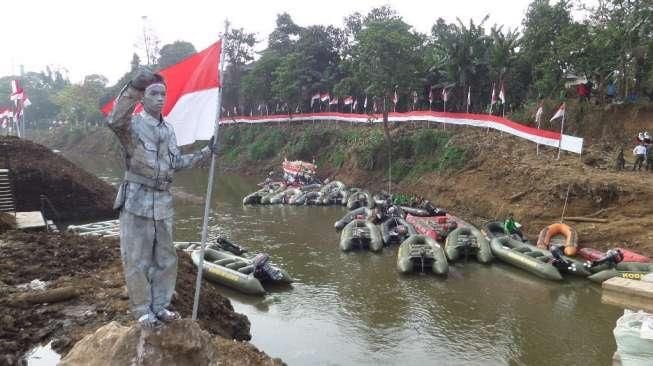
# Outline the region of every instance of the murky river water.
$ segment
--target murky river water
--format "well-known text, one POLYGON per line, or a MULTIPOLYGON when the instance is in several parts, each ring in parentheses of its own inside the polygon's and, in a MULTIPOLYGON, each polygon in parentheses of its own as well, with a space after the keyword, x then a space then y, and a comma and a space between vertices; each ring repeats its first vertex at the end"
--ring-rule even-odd
MULTIPOLYGON (((401 276, 395 269, 397 247, 386 248, 381 254, 363 253, 342 254, 338 246, 339 235, 332 226, 346 211, 339 207, 242 206, 241 198, 256 188, 256 180, 230 175, 219 176, 215 184, 210 229, 211 234, 224 233, 253 252, 267 252, 297 280, 292 288, 271 293, 263 297, 249 297, 224 288, 237 311, 246 314, 252 322, 252 342, 273 357, 280 357, 290 365, 416 365, 421 364, 608 365, 616 346, 611 331, 622 310, 600 303, 600 286, 578 279, 557 283, 546 281, 502 263, 487 266, 474 263, 455 265, 446 279, 428 275, 401 276)), ((176 206, 176 240, 199 240, 203 205, 178 202, 176 206)), ((178 174, 175 186, 188 193, 202 197, 206 189, 206 171, 195 170, 178 174)), ((100 176, 112 180, 121 175, 115 164, 89 164, 86 160, 85 165, 100 176)))

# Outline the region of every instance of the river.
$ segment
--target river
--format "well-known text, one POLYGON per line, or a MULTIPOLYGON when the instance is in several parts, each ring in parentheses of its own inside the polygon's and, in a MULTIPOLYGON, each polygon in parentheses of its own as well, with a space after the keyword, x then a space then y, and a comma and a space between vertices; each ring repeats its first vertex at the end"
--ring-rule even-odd
MULTIPOLYGON (((252 343, 273 357, 279 357, 290 365, 412 365, 423 364, 508 365, 609 365, 616 346, 611 332, 622 310, 600 303, 600 286, 581 279, 568 279, 561 283, 547 281, 502 263, 483 265, 474 262, 453 265, 447 278, 424 275, 401 276, 395 269, 397 247, 385 248, 381 255, 367 252, 343 253, 338 246, 339 236, 332 224, 347 211, 340 207, 242 206, 241 198, 256 188, 257 180, 233 175, 220 175, 215 182, 209 235, 225 234, 254 253, 265 252, 297 280, 292 287, 272 292, 263 297, 250 297, 225 288, 222 292, 230 298, 236 311, 246 314, 251 321, 252 343)), ((176 206, 176 241, 200 240, 203 205, 178 202, 176 206)), ((179 173, 174 184, 179 190, 202 197, 206 189, 206 169, 179 173)), ((91 161, 86 158, 74 160, 104 179, 116 182, 121 173, 118 166, 105 160, 91 161)))

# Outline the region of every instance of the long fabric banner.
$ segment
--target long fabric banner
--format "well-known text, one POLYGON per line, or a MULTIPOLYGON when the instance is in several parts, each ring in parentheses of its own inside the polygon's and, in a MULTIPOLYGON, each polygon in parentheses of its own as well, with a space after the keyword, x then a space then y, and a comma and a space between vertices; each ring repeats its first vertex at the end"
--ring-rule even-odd
MULTIPOLYGON (((459 113, 424 111, 415 111, 413 112, 389 112, 389 122, 417 122, 422 121, 455 125, 462 125, 494 129, 540 144, 558 148, 574 153, 582 154, 583 138, 563 134, 553 131, 539 129, 514 122, 502 117, 483 114, 459 113)), ((382 122, 382 114, 368 114, 325 112, 288 115, 246 116, 222 117, 220 124, 235 124, 244 123, 251 124, 277 122, 290 122, 325 121, 355 123, 377 123, 382 122)))

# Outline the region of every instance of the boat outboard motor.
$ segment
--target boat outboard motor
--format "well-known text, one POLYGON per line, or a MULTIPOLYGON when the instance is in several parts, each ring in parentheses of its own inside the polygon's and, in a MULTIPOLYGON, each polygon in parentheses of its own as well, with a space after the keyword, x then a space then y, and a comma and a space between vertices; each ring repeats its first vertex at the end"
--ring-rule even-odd
POLYGON ((260 279, 261 278, 267 277, 273 280, 278 280, 282 279, 283 275, 280 270, 271 266, 269 262, 269 255, 264 253, 260 253, 253 258, 254 270, 254 276, 260 279))
POLYGON ((591 262, 591 268, 604 264, 608 264, 609 267, 612 268, 614 267, 624 259, 624 256, 621 250, 617 248, 610 250, 606 252, 605 256, 597 260, 591 262))
POLYGON ((220 236, 215 239, 216 246, 217 246, 221 249, 232 253, 236 255, 242 255, 242 254, 247 252, 247 249, 237 244, 235 244, 223 237, 220 236))
POLYGON ((563 257, 564 255, 564 245, 555 245, 551 247, 550 251, 553 257, 552 262, 551 260, 552 265, 558 269, 567 270, 574 272, 576 272, 576 264, 572 262, 567 260, 563 257))

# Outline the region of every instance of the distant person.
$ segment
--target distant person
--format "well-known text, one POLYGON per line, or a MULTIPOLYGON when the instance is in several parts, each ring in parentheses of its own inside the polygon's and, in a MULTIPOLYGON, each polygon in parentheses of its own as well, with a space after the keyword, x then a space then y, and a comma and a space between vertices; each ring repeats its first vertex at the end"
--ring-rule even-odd
POLYGON ((167 88, 163 78, 147 69, 143 68, 138 70, 135 76, 120 92, 108 121, 109 128, 116 134, 123 150, 125 161, 125 173, 123 181, 119 188, 114 208, 120 210, 120 248, 131 313, 143 328, 152 328, 163 322, 169 322, 180 318, 179 314, 168 309, 175 287, 177 272, 177 257, 173 242, 173 201, 170 189, 175 171, 196 166, 211 156, 216 148, 212 138, 208 146, 195 153, 182 155, 177 145, 175 133, 171 125, 165 121, 161 113, 165 100, 167 88), (133 114, 137 103, 142 103, 143 111, 133 114))
POLYGON ((504 223, 504 228, 509 235, 517 235, 520 239, 520 240, 524 241, 524 238, 521 229, 521 225, 517 222, 515 221, 513 213, 509 213, 507 218, 504 223))
POLYGON ((647 152, 647 150, 644 142, 642 142, 636 146, 633 150, 633 154, 634 154, 636 159, 632 170, 641 170, 642 165, 646 158, 647 152))
POLYGON ((606 101, 607 103, 611 103, 615 100, 617 92, 617 88, 615 83, 611 81, 610 81, 607 86, 606 91, 606 101))

